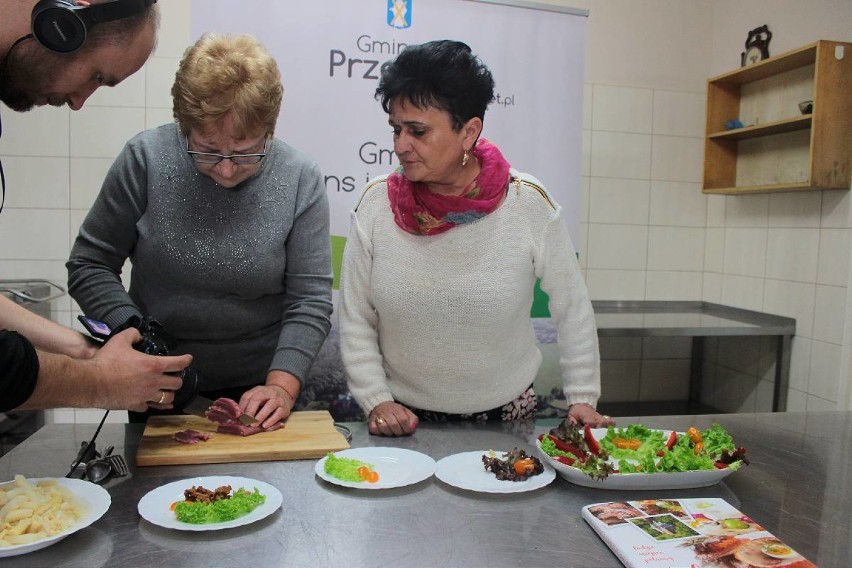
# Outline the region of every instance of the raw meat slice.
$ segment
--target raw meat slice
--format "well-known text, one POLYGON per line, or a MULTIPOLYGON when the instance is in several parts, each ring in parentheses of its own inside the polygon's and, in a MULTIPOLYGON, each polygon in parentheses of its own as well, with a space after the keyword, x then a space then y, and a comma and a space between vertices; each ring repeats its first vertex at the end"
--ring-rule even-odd
POLYGON ((211 436, 209 434, 190 429, 176 432, 172 436, 174 440, 184 444, 195 444, 199 442, 209 440, 211 436))
POLYGON ((225 434, 230 434, 244 436, 248 436, 259 433, 264 431, 264 429, 259 427, 253 427, 236 422, 231 422, 227 423, 218 424, 217 432, 225 434))
POLYGON ((218 433, 246 436, 252 435, 263 432, 270 432, 281 428, 283 424, 279 423, 269 428, 254 427, 239 423, 239 418, 244 412, 234 400, 222 397, 214 401, 212 405, 205 414, 208 419, 218 424, 217 429, 218 433))
POLYGON ((219 423, 226 423, 236 421, 236 418, 231 414, 224 412, 218 408, 214 406, 209 408, 205 414, 208 419, 214 422, 219 423))

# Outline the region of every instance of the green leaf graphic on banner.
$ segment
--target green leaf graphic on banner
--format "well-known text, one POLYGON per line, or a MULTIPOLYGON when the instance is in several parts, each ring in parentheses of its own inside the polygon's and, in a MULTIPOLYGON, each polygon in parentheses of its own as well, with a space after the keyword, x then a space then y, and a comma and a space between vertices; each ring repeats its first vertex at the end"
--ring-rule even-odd
POLYGON ((549 296, 541 289, 540 280, 537 279, 536 284, 534 289, 533 302, 531 310, 531 317, 536 318, 550 318, 549 305, 549 296))
POLYGON ((331 253, 333 273, 333 289, 339 290, 341 268, 345 246, 347 239, 346 237, 331 235, 331 253))

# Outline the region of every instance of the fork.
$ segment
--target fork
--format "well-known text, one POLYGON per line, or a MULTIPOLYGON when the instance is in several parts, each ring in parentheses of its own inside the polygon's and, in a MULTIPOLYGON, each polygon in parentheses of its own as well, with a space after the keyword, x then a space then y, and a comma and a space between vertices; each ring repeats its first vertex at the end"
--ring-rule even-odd
POLYGON ((117 477, 123 477, 128 475, 129 471, 128 465, 122 455, 118 454, 113 454, 105 457, 104 459, 110 464, 113 474, 117 477))

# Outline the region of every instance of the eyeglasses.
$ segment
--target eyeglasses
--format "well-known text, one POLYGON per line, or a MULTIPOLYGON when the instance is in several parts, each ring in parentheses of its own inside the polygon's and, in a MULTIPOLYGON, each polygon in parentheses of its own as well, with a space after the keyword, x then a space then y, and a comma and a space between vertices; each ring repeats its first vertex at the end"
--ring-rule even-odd
POLYGON ((234 164, 243 165, 251 165, 259 163, 267 154, 270 137, 266 137, 262 153, 245 154, 223 155, 215 153, 209 153, 193 151, 189 150, 189 139, 187 136, 186 143, 186 151, 196 163, 209 164, 217 164, 226 159, 231 160, 234 164))

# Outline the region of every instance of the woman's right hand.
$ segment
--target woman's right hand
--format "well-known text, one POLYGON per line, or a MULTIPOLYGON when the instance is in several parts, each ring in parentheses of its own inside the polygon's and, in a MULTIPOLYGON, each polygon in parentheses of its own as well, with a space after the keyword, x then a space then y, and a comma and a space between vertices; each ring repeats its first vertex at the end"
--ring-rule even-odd
POLYGON ((386 401, 375 406, 370 412, 368 424, 368 428, 371 435, 400 436, 412 434, 415 430, 419 421, 416 415, 407 408, 393 401, 386 401))

